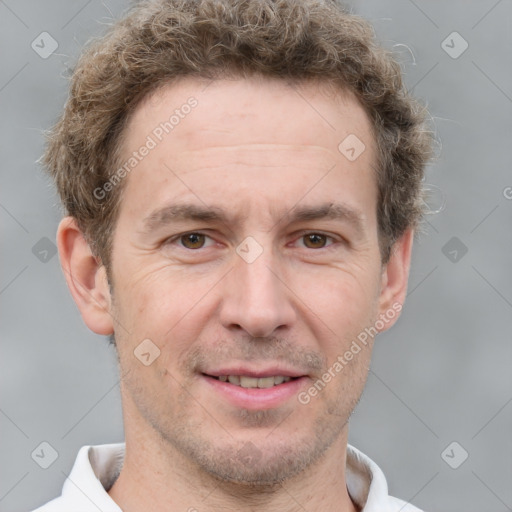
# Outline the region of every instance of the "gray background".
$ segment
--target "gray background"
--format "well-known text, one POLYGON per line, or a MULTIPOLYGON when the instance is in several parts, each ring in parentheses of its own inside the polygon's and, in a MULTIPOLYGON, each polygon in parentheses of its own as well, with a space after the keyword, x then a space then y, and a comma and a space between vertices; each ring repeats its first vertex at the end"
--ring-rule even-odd
MULTIPOLYGON (((372 457, 384 470, 392 493, 429 511, 492 512, 512 510, 512 358, 511 337, 512 279, 511 264, 512 160, 512 73, 511 66, 512 2, 508 0, 457 1, 365 0, 351 2, 353 9, 372 21, 382 44, 396 52, 403 65, 407 86, 429 106, 441 145, 436 163, 429 167, 426 180, 435 193, 429 205, 435 211, 445 202, 442 212, 428 216, 424 234, 416 243, 406 305, 398 325, 378 338, 369 383, 351 423, 350 442, 372 457), (467 451, 469 458, 455 470, 440 455, 454 440, 459 444, 444 457, 455 466, 467 451), (446 37, 455 31, 469 44, 467 51, 455 58, 465 42, 458 36, 446 37)), ((0 217, 3 243, 0 282, 1 321, 0 482, 0 511, 26 511, 58 495, 81 445, 121 441, 123 436, 118 380, 114 354, 106 339, 87 331, 71 298, 49 240, 54 241, 60 214, 57 197, 36 161, 43 149, 42 131, 54 122, 65 100, 67 82, 62 76, 89 36, 101 33, 111 16, 117 17, 127 5, 126 1, 0 0, 0 44, 1 164, 0 217), (30 456, 43 440, 51 444, 59 454, 57 460, 45 471, 30 456), (30 46, 44 30, 58 42, 58 49, 44 60, 30 46)))

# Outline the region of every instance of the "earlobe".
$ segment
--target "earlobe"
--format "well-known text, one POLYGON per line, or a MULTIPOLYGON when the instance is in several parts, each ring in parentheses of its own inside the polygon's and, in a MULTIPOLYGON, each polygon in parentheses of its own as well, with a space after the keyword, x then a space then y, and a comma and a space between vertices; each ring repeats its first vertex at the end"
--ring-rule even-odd
POLYGON ((398 317, 404 303, 407 291, 407 286, 411 259, 414 231, 411 228, 404 233, 400 239, 396 241, 392 248, 390 257, 388 262, 383 268, 381 282, 381 289, 379 301, 379 315, 385 315, 389 319, 381 331, 385 331, 395 323, 398 317))
POLYGON ((105 268, 93 254, 74 218, 66 217, 60 222, 57 233, 57 242, 61 264, 69 289, 85 323, 93 332, 103 335, 109 335, 113 333, 113 322, 111 314, 111 301, 110 290, 105 268))

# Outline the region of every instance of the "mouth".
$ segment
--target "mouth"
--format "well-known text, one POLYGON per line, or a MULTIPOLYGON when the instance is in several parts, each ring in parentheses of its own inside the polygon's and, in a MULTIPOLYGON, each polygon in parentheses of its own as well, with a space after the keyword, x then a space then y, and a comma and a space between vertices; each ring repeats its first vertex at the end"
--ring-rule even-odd
POLYGON ((221 382, 228 382, 233 385, 248 389, 254 388, 265 389, 271 388, 301 377, 282 376, 284 375, 261 377, 256 377, 245 375, 223 375, 215 376, 206 374, 202 374, 208 377, 215 379, 221 382))
POLYGON ((213 394, 211 398, 219 399, 237 408, 252 410, 274 409, 283 406, 299 393, 307 385, 308 376, 295 371, 277 368, 264 370, 254 371, 247 368, 226 368, 213 371, 201 372, 202 380, 213 394))

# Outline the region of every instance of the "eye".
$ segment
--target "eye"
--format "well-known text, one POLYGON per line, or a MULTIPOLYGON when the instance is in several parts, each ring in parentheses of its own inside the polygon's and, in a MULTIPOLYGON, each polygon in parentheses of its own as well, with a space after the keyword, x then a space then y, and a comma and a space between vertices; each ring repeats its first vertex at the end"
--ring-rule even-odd
POLYGON ((332 245, 333 237, 320 233, 314 233, 310 233, 304 234, 300 239, 304 241, 304 245, 308 248, 313 249, 321 249, 328 246, 332 245), (327 244, 328 240, 332 240, 330 244, 327 244))
POLYGON ((200 249, 206 246, 206 242, 208 238, 212 243, 213 241, 208 236, 202 233, 192 232, 181 235, 174 240, 178 240, 184 248, 193 250, 200 249))

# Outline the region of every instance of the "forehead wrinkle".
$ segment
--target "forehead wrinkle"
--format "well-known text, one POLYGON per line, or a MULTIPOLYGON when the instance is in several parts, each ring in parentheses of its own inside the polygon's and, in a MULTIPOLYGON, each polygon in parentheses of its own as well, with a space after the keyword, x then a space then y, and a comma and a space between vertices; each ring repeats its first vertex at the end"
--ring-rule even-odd
POLYGON ((242 163, 243 160, 249 158, 252 162, 255 156, 259 157, 256 165, 267 166, 282 166, 282 163, 278 164, 272 161, 274 156, 278 156, 288 153, 292 156, 297 156, 297 160, 287 161, 287 166, 292 165, 304 167, 314 165, 316 167, 323 167, 325 164, 326 169, 333 165, 339 160, 335 152, 328 148, 314 145, 262 144, 256 143, 252 144, 218 145, 204 146, 204 139, 200 148, 189 148, 181 150, 175 154, 175 160, 194 166, 198 166, 201 162, 202 158, 218 156, 226 163, 242 163), (234 157, 236 162, 231 162, 234 157), (267 165, 263 164, 268 161, 267 165))

